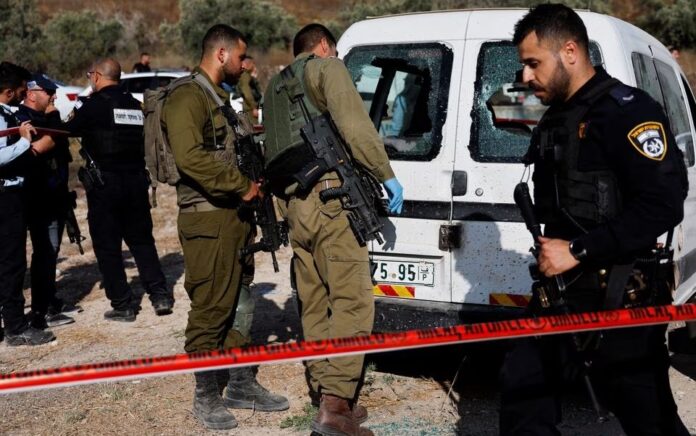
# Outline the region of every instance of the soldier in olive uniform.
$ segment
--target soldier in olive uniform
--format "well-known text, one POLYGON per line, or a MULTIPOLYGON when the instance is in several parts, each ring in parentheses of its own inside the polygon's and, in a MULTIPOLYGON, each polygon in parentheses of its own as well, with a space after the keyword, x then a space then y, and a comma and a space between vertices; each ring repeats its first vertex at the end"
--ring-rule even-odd
MULTIPOLYGON (((373 327, 374 303, 367 247, 359 244, 349 225, 347 214, 338 198, 322 203, 319 193, 326 189, 340 186, 339 176, 333 170, 323 175, 315 187, 306 192, 297 191, 297 183, 281 188, 281 207, 288 220, 290 239, 294 252, 293 265, 299 299, 301 303, 303 332, 306 340, 321 340, 329 338, 369 335, 373 327)), ((311 23, 299 31, 294 40, 295 62, 289 67, 303 88, 305 103, 312 113, 330 115, 355 159, 385 185, 390 198, 389 211, 399 214, 403 201, 402 189, 390 165, 383 143, 364 108, 363 103, 343 62, 336 58, 336 40, 326 27, 311 23)), ((359 425, 367 419, 367 410, 356 404, 357 388, 362 372, 364 356, 349 356, 307 362, 309 378, 314 391, 321 394, 320 411, 311 428, 321 434, 370 435, 371 431, 359 425)), ((305 122, 302 116, 291 115, 294 104, 284 88, 287 84, 283 73, 272 78, 264 96, 267 162, 271 162, 282 151, 292 147, 293 139, 299 137, 299 127, 305 122)), ((275 176, 269 172, 268 179, 275 176)))
POLYGON ((252 123, 257 123, 259 118, 259 105, 262 95, 260 85, 257 78, 255 60, 248 56, 243 63, 244 70, 238 82, 237 89, 243 100, 243 110, 247 115, 252 123))
MULTIPOLYGON (((243 346, 249 342, 248 336, 237 331, 233 325, 244 267, 238 254, 248 241, 251 230, 250 222, 239 217, 238 208, 243 201, 250 201, 259 195, 259 184, 245 177, 237 168, 234 144, 237 134, 230 123, 238 124, 236 119, 228 120, 225 115, 233 116, 231 111, 223 111, 216 101, 228 105, 229 96, 220 86, 223 80, 236 81, 240 76, 247 45, 243 35, 229 26, 219 24, 210 28, 203 39, 201 64, 193 72, 194 80, 175 89, 164 104, 162 116, 163 128, 170 144, 181 179, 177 186, 179 210, 178 227, 185 263, 185 288, 191 300, 185 346, 186 352, 199 352, 243 346)), ((195 373, 194 414, 207 428, 228 429, 237 426, 234 416, 223 407, 251 408, 268 411, 288 409, 287 399, 270 393, 257 383, 250 367, 229 370, 229 381, 222 399, 219 379, 227 379, 227 370, 195 373)))

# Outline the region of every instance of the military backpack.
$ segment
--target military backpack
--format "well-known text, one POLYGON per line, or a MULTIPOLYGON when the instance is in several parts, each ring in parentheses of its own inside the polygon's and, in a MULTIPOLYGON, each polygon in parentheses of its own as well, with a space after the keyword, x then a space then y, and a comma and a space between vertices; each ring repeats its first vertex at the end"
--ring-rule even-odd
MULTIPOLYGON (((162 113, 165 102, 171 93, 178 88, 189 83, 196 83, 206 94, 216 107, 224 107, 225 103, 214 91, 209 83, 199 74, 196 73, 174 80, 169 85, 152 90, 146 90, 144 94, 143 112, 145 117, 144 126, 145 157, 147 168, 150 173, 153 189, 160 182, 175 186, 179 183, 181 177, 177 168, 172 150, 162 126, 162 113)), ((211 117, 213 108, 209 106, 211 117)))

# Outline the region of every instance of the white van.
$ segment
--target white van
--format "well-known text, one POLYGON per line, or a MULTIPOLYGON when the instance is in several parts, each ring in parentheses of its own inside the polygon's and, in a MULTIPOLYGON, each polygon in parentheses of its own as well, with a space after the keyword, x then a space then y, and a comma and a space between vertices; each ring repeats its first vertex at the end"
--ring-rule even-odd
MULTIPOLYGON (((517 162, 527 149, 531 130, 546 109, 531 93, 514 85, 515 73, 521 68, 516 49, 511 42, 513 27, 527 9, 445 11, 399 15, 364 20, 349 27, 337 45, 370 114, 384 140, 395 171, 404 188, 405 204, 402 215, 385 220, 385 245, 371 244, 377 306, 376 329, 384 330, 447 325, 508 314, 526 305, 530 297, 529 264, 534 260, 528 251, 533 242, 513 201, 513 187, 523 178, 524 166, 517 162)), ((696 173, 694 154, 696 106, 685 76, 666 48, 648 33, 618 19, 595 13, 579 11, 590 36, 592 61, 625 83, 643 89, 664 106, 689 170, 690 194, 685 206, 685 221, 676 229, 673 244, 676 253, 677 303, 684 303, 696 291, 696 173)))

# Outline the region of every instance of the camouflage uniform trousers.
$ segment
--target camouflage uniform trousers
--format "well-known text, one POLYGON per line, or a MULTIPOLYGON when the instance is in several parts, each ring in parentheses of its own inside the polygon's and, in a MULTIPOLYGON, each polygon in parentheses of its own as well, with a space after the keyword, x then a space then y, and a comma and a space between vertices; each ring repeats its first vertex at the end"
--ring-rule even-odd
POLYGON ((243 273, 247 266, 240 262, 240 250, 246 245, 251 233, 250 224, 241 221, 236 209, 220 209, 203 212, 180 213, 178 219, 179 238, 182 246, 186 273, 184 285, 191 301, 191 307, 185 332, 185 352, 194 352, 224 349, 242 346, 249 343, 250 338, 234 329, 233 325, 243 273))
MULTIPOLYGON (((287 202, 279 201, 283 215, 287 216, 290 232, 290 242, 294 251, 293 266, 300 305, 303 332, 305 340, 313 340, 370 335, 374 319, 374 300, 367 247, 360 247, 347 221, 347 212, 342 208, 339 199, 322 203, 317 192, 312 191, 304 197, 293 197, 287 202)), ((316 392, 330 394, 353 400, 362 374, 364 355, 351 356, 310 361, 306 363, 311 387, 316 392)))

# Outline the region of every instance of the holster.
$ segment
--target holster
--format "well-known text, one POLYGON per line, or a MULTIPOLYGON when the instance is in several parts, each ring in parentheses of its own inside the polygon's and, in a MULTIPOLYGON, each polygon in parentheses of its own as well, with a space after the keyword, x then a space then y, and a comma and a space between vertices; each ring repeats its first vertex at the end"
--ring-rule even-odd
POLYGON ((100 189, 104 187, 104 184, 97 175, 94 174, 93 171, 85 167, 80 167, 77 175, 79 180, 83 185, 87 193, 91 192, 96 189, 100 189))

